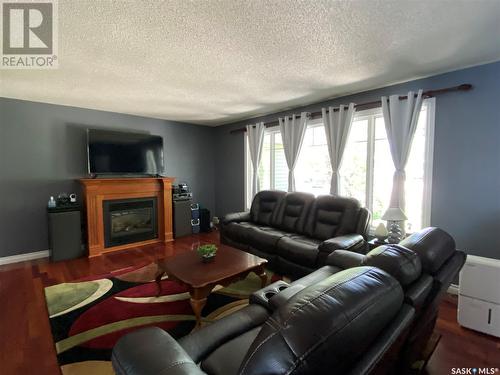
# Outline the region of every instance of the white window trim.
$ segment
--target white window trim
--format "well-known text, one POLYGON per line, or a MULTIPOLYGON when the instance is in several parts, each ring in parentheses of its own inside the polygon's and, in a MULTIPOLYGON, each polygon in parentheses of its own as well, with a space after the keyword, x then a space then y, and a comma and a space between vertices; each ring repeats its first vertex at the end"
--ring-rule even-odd
POLYGON ((249 178, 249 167, 248 163, 249 161, 248 152, 249 154, 248 145, 248 136, 246 132, 245 131, 243 140, 244 146, 244 185, 243 194, 244 206, 244 210, 247 211, 251 208, 249 207, 248 206, 248 198, 249 190, 248 192, 249 178))
POLYGON ((273 130, 267 132, 270 136, 270 189, 273 190, 275 189, 275 171, 276 173, 275 166, 275 137, 278 132, 279 134, 279 131, 273 130))
POLYGON ((425 158, 426 162, 424 166, 424 172, 423 183, 424 181, 423 194, 422 221, 422 227, 427 227, 431 225, 432 195, 432 187, 434 152, 435 122, 435 118, 436 98, 429 98, 424 100, 424 102, 427 106, 427 131, 426 136, 427 138, 425 154, 425 158))
MULTIPOLYGON (((364 110, 359 112, 355 112, 353 121, 368 120, 367 129, 367 143, 366 166, 367 171, 365 183, 366 188, 365 195, 365 207, 372 211, 373 211, 373 195, 374 173, 374 157, 375 134, 375 116, 383 115, 380 107, 364 110)), ((375 228, 372 221, 368 234, 373 235, 375 228)))

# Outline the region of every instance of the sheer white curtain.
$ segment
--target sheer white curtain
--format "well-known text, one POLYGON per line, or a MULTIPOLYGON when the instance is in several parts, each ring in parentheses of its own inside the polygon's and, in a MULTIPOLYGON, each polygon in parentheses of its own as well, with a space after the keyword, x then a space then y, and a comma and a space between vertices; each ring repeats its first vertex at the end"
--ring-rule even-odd
POLYGON ((252 181, 252 189, 251 193, 253 198, 259 190, 258 170, 261 158, 264 138, 264 133, 265 127, 263 122, 255 124, 246 126, 250 156, 253 168, 252 181))
POLYGON ((422 90, 419 90, 416 98, 414 92, 410 91, 406 100, 400 100, 398 95, 393 95, 388 98, 384 96, 381 98, 383 115, 392 158, 396 169, 393 178, 393 185, 390 203, 390 207, 401 208, 404 212, 405 206, 405 180, 406 178, 405 169, 413 140, 417 126, 418 120, 422 105, 422 90))
POLYGON ((330 193, 337 195, 339 191, 339 184, 340 180, 339 169, 340 169, 345 148, 355 112, 354 103, 350 103, 349 106, 342 105, 338 108, 329 107, 328 110, 326 108, 322 108, 322 115, 327 141, 328 149, 332 170, 330 193))
POLYGON ((290 192, 295 191, 295 184, 294 171, 298 158, 303 141, 307 126, 308 113, 303 111, 298 119, 294 113, 291 118, 287 116, 283 118, 279 118, 279 124, 284 150, 285 157, 289 171, 288 178, 288 191, 290 192))

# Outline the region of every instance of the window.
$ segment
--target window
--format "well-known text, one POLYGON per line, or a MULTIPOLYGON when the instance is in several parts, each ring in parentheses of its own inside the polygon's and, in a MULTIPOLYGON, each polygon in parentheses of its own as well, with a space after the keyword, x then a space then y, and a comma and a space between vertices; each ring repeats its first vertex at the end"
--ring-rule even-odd
MULTIPOLYGON (((389 205, 394 171, 394 167, 386 134, 384 121, 381 109, 377 109, 357 112, 354 119, 340 170, 341 180, 339 194, 356 198, 372 212, 374 227, 380 222, 383 214, 389 205)), ((415 135, 406 168, 406 181, 405 185, 406 199, 407 231, 412 232, 426 226, 430 225, 430 187, 432 171, 432 155, 434 124, 434 99, 426 99, 422 107, 415 135)))
MULTIPOLYGON (((394 167, 386 134, 381 108, 356 112, 347 143, 340 172, 340 195, 356 198, 372 212, 374 227, 378 224, 389 203, 392 187, 394 167)), ((434 129, 434 99, 425 99, 406 168, 406 200, 407 230, 411 232, 430 225, 430 215, 433 139, 434 129)), ((296 191, 310 192, 316 195, 328 194, 330 190, 331 170, 325 132, 321 119, 310 120, 295 170, 296 191)), ((266 130, 259 173, 260 189, 270 189, 287 190, 288 182, 288 170, 284 154, 283 146, 278 127, 266 130)), ((247 192, 246 201, 249 208, 251 202, 251 178, 252 168, 250 159, 247 154, 247 192)))
MULTIPOLYGON (((296 191, 302 191, 311 192, 317 195, 324 194, 328 194, 330 190, 331 170, 324 128, 321 121, 310 121, 304 139, 295 170, 295 175, 296 191)), ((264 138, 261 160, 258 171, 259 175, 259 184, 260 190, 273 189, 286 191, 288 188, 288 169, 285 157, 281 135, 277 127, 266 131, 264 138)), ((247 209, 251 204, 251 181, 253 169, 247 147, 246 155, 247 159, 246 168, 247 166, 247 185, 246 199, 247 209)))
POLYGON ((296 190, 301 191, 310 192, 316 195, 329 194, 330 190, 331 175, 331 171, 329 155, 327 145, 325 130, 322 122, 312 122, 308 127, 305 134, 302 147, 295 169, 295 176, 296 190))

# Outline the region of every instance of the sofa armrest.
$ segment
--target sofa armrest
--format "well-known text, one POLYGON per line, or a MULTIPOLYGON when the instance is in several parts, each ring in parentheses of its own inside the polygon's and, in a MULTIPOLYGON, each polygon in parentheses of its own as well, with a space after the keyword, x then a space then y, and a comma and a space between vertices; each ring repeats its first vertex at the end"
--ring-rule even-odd
POLYGON ((340 236, 333 238, 327 240, 321 243, 318 248, 320 252, 327 253, 331 253, 337 250, 350 250, 359 246, 364 243, 364 238, 359 234, 350 234, 348 235, 340 236))
POLYGON ((224 216, 221 221, 222 224, 226 225, 232 222, 246 222, 250 221, 250 211, 247 211, 243 212, 231 213, 224 216))
POLYGON ((368 240, 368 234, 370 226, 371 220, 371 213, 368 209, 364 208, 361 208, 360 213, 358 219, 358 223, 356 231, 356 233, 361 234, 365 240, 368 240))
POLYGON ((327 257, 326 263, 327 265, 336 266, 345 269, 361 266, 363 261, 365 257, 364 255, 347 250, 336 250, 327 257))
POLYGON ((414 307, 415 311, 420 311, 428 297, 432 289, 433 285, 433 279, 430 275, 422 274, 419 279, 410 286, 409 286, 405 292, 405 302, 414 307))
POLYGON ((289 287, 285 289, 278 294, 270 298, 269 302, 270 308, 274 311, 278 310, 279 308, 287 303, 289 299, 299 292, 306 288, 305 287, 305 286, 297 284, 289 287))
POLYGON ((117 375, 155 375, 159 374, 182 375, 200 375, 205 374, 194 362, 185 351, 168 333, 157 327, 148 327, 150 328, 141 329, 126 335, 119 340, 113 349, 112 356, 112 365, 117 375))

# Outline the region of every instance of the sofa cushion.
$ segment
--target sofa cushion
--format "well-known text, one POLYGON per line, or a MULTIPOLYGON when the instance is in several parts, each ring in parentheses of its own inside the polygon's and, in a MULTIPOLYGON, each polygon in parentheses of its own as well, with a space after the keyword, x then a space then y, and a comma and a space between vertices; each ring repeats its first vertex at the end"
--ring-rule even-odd
POLYGON ((314 201, 314 195, 307 193, 290 192, 292 193, 287 193, 281 202, 273 222, 273 226, 274 226, 288 232, 303 234, 307 218, 311 206, 314 201))
POLYGON ((356 233, 360 211, 360 203, 356 199, 339 197, 330 195, 318 196, 312 205, 308 218, 305 231, 308 236, 319 239, 324 240, 334 237, 352 233, 356 233))
POLYGON ((293 235, 289 236, 285 236, 280 239, 277 244, 277 253, 283 258, 308 267, 315 267, 319 251, 318 247, 321 241, 300 235, 293 235))
POLYGON ((221 345, 201 363, 201 368, 208 374, 237 374, 240 366, 246 354, 249 347, 256 337, 261 327, 257 327, 244 333, 221 345))
POLYGON ((279 205, 286 193, 282 191, 276 191, 266 190, 260 192, 256 194, 252 202, 250 213, 251 213, 251 220, 255 223, 266 225, 270 225, 273 221, 277 211, 279 205))
POLYGON ((237 337, 262 325, 269 316, 268 310, 258 304, 250 304, 240 309, 236 314, 229 314, 220 319, 215 320, 209 324, 204 326, 202 330, 196 330, 178 340, 179 343, 194 361, 198 363, 205 359, 219 347, 224 344, 237 337))
POLYGON ((249 228, 257 227, 258 225, 254 223, 248 222, 242 222, 240 223, 232 222, 224 226, 224 235, 229 238, 235 241, 244 243, 248 243, 248 237, 247 232, 249 228))
MULTIPOLYGON (((147 327, 127 334, 119 339, 112 352, 112 363, 115 374, 119 375, 142 374, 182 374, 205 375, 184 349, 166 332, 158 327, 147 327)), ((91 371, 86 373, 96 373, 91 371)))
POLYGON ((288 233, 277 229, 266 227, 261 227, 255 226, 250 228, 246 232, 247 240, 250 245, 255 248, 269 253, 276 253, 276 246, 279 240, 284 236, 288 235, 288 233))

